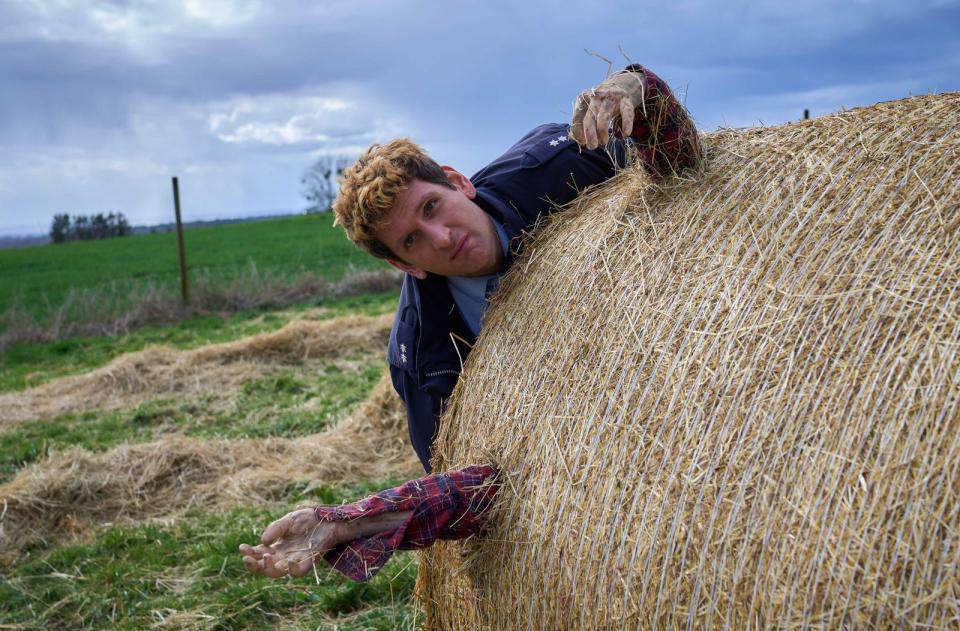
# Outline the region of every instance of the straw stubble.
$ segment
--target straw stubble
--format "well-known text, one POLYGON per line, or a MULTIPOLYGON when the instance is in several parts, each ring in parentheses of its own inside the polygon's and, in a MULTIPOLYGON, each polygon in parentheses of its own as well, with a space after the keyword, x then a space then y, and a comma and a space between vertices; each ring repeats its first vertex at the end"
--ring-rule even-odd
POLYGON ((52 453, 44 459, 22 469, 11 482, 0 484, 0 567, 16 561, 24 548, 39 541, 67 541, 106 523, 175 518, 191 508, 211 510, 234 506, 259 506, 283 500, 292 484, 315 485, 416 474, 419 467, 406 438, 406 415, 387 375, 383 377, 362 405, 325 432, 299 438, 205 440, 173 435, 150 443, 123 445, 98 454, 77 448, 52 453))
POLYGON ((323 321, 295 320, 277 331, 258 334, 230 342, 211 344, 188 350, 178 350, 162 346, 154 346, 117 357, 105 366, 83 374, 58 379, 24 391, 0 394, 0 431, 14 424, 91 410, 108 411, 129 408, 158 397, 168 396, 185 397, 232 391, 248 381, 268 374, 284 366, 301 365, 311 360, 348 357, 364 352, 383 352, 392 324, 392 315, 374 317, 348 316, 323 321))

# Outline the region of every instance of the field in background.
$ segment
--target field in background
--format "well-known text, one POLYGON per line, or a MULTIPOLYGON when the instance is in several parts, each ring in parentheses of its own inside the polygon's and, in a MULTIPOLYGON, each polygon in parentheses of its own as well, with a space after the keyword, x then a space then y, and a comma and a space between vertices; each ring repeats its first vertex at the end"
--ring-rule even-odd
MULTIPOLYGON (((124 331, 151 322, 171 322, 180 319, 178 258, 175 233, 160 233, 105 240, 69 243, 0 251, 0 334, 6 334, 3 343, 35 339, 49 340, 80 333, 124 331)), ((333 228, 330 214, 310 215, 192 229, 184 234, 194 302, 196 310, 231 310, 260 306, 278 307, 310 300, 310 295, 344 295, 369 291, 369 273, 386 275, 387 266, 354 247, 339 228, 333 228), (336 286, 353 282, 344 275, 368 272, 357 288, 336 286)))

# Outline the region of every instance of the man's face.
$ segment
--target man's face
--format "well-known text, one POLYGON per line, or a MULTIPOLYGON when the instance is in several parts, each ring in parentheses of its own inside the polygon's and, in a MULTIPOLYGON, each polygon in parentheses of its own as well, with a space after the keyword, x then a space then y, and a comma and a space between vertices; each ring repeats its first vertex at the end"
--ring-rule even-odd
POLYGON ((495 227, 490 219, 473 200, 477 192, 467 177, 448 167, 443 167, 454 189, 418 180, 412 181, 406 191, 399 195, 385 222, 373 234, 402 260, 387 260, 395 267, 422 279, 426 277, 428 272, 445 276, 481 276, 499 271, 503 262, 503 252, 495 227))

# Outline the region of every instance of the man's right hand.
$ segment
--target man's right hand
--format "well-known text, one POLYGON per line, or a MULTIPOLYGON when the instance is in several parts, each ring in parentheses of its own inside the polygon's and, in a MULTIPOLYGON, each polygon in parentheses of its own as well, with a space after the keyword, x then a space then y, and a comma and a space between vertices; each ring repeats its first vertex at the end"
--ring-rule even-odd
POLYGON ((576 98, 571 125, 571 135, 574 140, 590 149, 594 149, 608 142, 611 123, 618 123, 623 136, 629 136, 633 129, 635 110, 643 104, 646 84, 644 76, 640 73, 627 70, 613 75, 595 88, 583 92, 576 98))
POLYGON ((410 518, 412 510, 391 512, 357 518, 347 521, 320 521, 313 508, 294 510, 268 526, 263 532, 260 545, 241 544, 239 548, 246 568, 253 574, 275 578, 284 576, 301 577, 308 573, 317 559, 336 546, 349 542, 359 537, 367 537, 398 528, 410 518))

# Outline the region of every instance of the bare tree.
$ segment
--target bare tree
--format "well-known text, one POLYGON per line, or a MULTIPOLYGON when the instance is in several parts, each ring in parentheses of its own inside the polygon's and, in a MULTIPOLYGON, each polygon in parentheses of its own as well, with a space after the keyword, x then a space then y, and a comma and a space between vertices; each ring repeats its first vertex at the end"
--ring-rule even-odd
POLYGON ((302 194, 310 204, 306 210, 307 213, 326 212, 330 210, 338 190, 337 179, 352 162, 352 159, 342 155, 326 155, 321 157, 301 175, 302 194))

